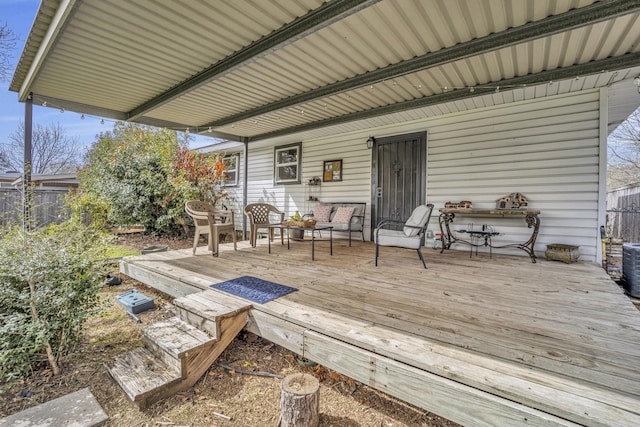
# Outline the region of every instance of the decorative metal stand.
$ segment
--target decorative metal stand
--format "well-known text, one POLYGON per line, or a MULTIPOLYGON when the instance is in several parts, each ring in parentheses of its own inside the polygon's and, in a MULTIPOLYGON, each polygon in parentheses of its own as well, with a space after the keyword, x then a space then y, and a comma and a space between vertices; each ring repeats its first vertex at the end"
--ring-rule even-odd
POLYGON ((480 245, 471 241, 458 238, 450 229, 450 224, 454 222, 456 214, 468 216, 501 217, 519 215, 524 216, 528 228, 533 228, 532 234, 527 241, 522 243, 497 246, 493 245, 490 237, 499 234, 494 232, 466 230, 463 232, 469 232, 470 237, 477 237, 481 234, 485 240, 481 245, 493 248, 503 248, 514 247, 523 250, 530 256, 532 263, 536 263, 536 256, 534 252, 534 247, 540 227, 540 211, 536 210, 508 209, 466 209, 446 208, 440 210, 439 223, 442 235, 442 243, 441 254, 446 249, 450 249, 451 245, 455 243, 461 243, 469 245, 473 248, 480 245))

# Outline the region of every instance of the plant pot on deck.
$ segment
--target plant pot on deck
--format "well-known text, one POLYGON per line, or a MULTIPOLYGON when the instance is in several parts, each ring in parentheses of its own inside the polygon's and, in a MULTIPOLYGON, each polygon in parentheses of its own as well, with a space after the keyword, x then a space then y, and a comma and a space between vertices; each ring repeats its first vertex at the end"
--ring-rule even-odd
POLYGON ((300 229, 290 229, 289 232, 289 237, 294 240, 302 240, 304 237, 304 230, 300 229))
POLYGON ((548 244, 545 253, 546 258, 549 260, 561 261, 567 263, 573 263, 578 261, 580 255, 579 252, 579 246, 574 245, 562 244, 548 244))

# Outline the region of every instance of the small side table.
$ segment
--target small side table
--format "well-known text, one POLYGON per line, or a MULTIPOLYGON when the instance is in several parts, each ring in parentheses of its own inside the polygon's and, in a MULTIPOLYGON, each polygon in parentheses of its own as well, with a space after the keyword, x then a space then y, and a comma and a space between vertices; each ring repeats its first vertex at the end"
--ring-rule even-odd
POLYGON ((473 254, 473 248, 475 247, 477 256, 479 246, 489 247, 490 254, 490 258, 492 258, 492 246, 491 241, 492 237, 500 234, 499 232, 483 230, 459 230, 459 232, 469 234, 471 239, 470 246, 470 259, 473 254))
MULTIPOLYGON (((315 252, 316 232, 320 233, 320 231, 329 231, 329 240, 330 256, 334 255, 333 254, 333 243, 332 236, 333 228, 332 226, 312 227, 307 228, 294 226, 288 226, 282 224, 270 225, 269 228, 274 227, 282 227, 287 233, 287 249, 290 250, 290 240, 305 242, 304 235, 302 239, 295 239, 290 237, 291 230, 302 231, 304 234, 304 231, 311 231, 311 239, 306 241, 310 241, 311 245, 311 257, 314 262, 315 258, 315 252)), ((269 238, 268 248, 268 252, 271 253, 271 246, 269 238)))

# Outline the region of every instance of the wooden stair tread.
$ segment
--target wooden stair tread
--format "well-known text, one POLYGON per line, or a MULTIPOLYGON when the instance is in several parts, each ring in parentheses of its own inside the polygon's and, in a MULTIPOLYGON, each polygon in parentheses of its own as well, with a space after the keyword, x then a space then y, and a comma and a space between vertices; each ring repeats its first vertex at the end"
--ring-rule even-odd
POLYGON ((212 343, 215 339, 208 336, 206 333, 176 317, 157 322, 142 328, 142 332, 145 338, 149 340, 176 359, 180 359, 189 351, 195 350, 212 343))
POLYGON ((133 402, 145 401, 146 397, 171 384, 181 381, 182 379, 181 373, 174 368, 154 356, 150 351, 145 348, 138 348, 119 355, 115 358, 113 365, 109 370, 111 375, 133 402))
POLYGON ((218 290, 210 289, 205 290, 205 291, 194 294, 211 301, 213 301, 228 308, 229 312, 237 313, 248 310, 252 308, 252 304, 243 298, 234 296, 218 290))
POLYGON ((252 305, 244 300, 239 298, 230 296, 220 292, 210 290, 206 290, 201 292, 190 294, 186 296, 178 298, 174 300, 174 305, 185 309, 208 319, 217 321, 221 319, 233 316, 241 312, 251 309, 252 305))

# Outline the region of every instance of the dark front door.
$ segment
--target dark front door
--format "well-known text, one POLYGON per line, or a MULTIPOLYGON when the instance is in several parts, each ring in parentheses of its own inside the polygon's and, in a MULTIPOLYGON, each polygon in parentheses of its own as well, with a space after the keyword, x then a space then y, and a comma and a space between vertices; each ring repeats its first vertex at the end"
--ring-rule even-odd
POLYGON ((403 222, 408 218, 415 207, 425 203, 426 193, 426 132, 404 135, 376 139, 373 149, 372 162, 372 231, 382 219, 390 219, 403 222))

